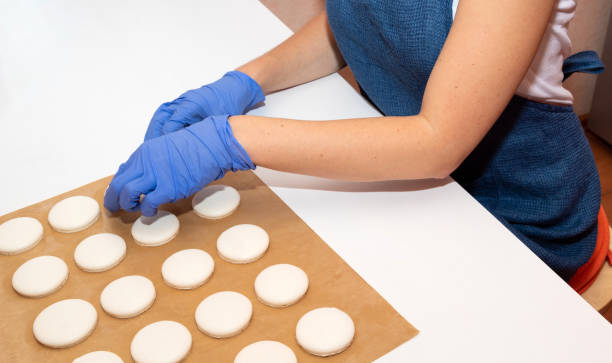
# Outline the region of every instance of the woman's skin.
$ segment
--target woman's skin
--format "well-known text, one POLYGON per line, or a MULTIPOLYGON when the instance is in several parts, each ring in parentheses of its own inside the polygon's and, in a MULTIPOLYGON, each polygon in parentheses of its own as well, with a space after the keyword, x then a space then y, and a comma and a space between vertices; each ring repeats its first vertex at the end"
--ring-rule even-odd
MULTIPOLYGON (((339 179, 365 181, 403 179, 443 178, 452 173, 480 142, 505 108, 518 87, 536 53, 556 0, 461 0, 451 30, 427 84, 420 113, 413 116, 381 117, 313 122, 243 115, 230 117, 230 121, 234 134, 256 165, 278 170, 339 179)), ((290 38, 264 55, 238 68, 258 82, 266 94, 313 80, 338 71, 344 64, 328 23, 326 13, 322 13, 290 38)))

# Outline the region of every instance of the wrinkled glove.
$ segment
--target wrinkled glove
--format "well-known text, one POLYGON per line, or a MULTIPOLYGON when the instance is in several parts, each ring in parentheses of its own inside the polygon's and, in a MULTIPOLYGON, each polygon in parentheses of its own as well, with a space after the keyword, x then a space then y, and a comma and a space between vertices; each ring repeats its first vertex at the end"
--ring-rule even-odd
POLYGON ((176 100, 162 104, 155 112, 148 127, 145 137, 145 141, 166 134, 176 131, 200 121, 207 117, 217 115, 239 115, 245 113, 257 104, 264 101, 265 97, 261 88, 257 82, 247 75, 238 71, 232 71, 225 74, 221 79, 197 89, 188 91, 183 94, 176 100))
POLYGON ((112 180, 105 194, 104 205, 109 211, 114 212, 120 208, 130 212, 140 210, 143 216, 155 216, 159 205, 191 196, 209 183, 222 177, 228 171, 254 169, 255 166, 246 152, 233 135, 227 115, 208 117, 205 122, 200 122, 175 132, 145 141, 120 168, 112 180), (142 193, 145 197, 140 201, 142 193))

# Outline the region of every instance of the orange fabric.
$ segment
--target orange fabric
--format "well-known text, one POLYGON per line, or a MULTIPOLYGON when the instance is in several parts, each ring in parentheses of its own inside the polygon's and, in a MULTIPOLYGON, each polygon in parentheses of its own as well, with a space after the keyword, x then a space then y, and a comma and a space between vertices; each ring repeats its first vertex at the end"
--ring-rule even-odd
POLYGON ((598 218, 597 237, 595 249, 592 256, 584 265, 579 268, 569 282, 569 285, 580 294, 587 290, 595 280, 600 271, 607 257, 610 264, 612 264, 612 251, 609 250, 610 232, 607 218, 602 206, 600 208, 598 218))

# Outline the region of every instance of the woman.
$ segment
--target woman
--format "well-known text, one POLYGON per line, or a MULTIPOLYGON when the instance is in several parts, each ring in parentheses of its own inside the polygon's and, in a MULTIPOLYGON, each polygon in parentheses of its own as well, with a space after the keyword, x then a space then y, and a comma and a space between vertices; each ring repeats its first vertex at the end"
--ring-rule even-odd
MULTIPOLYGON (((108 210, 140 211, 147 216, 155 215, 158 205, 187 197, 228 171, 252 169, 257 165, 278 170, 334 178, 359 181, 453 177, 566 281, 591 257, 595 246, 600 195, 599 180, 593 157, 572 106, 572 95, 561 86, 563 61, 571 48, 566 28, 575 11, 575 0, 459 0, 434 0, 372 1, 336 0, 327 2, 326 11, 276 48, 209 85, 187 92, 176 100, 160 106, 152 118, 143 143, 121 167, 111 183, 104 199, 108 210), (351 67, 364 95, 386 116, 373 118, 312 122, 243 115, 264 99, 264 94, 298 85, 338 71, 345 63, 351 67)), ((580 62, 574 62, 572 71, 581 70, 580 62)))

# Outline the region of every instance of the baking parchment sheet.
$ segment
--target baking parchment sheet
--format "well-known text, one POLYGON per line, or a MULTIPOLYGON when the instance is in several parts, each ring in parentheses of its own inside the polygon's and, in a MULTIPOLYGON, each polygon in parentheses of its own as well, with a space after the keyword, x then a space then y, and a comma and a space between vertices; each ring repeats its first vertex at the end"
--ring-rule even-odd
POLYGON ((148 324, 160 320, 172 320, 182 323, 190 330, 193 340, 192 349, 185 362, 232 362, 236 354, 247 345, 260 340, 277 340, 289 346, 301 362, 371 362, 418 334, 417 330, 397 312, 260 180, 251 171, 228 174, 216 183, 234 186, 241 194, 241 204, 231 216, 217 220, 205 220, 193 213, 190 199, 161 207, 177 215, 180 221, 180 231, 172 241, 160 247, 141 247, 134 242, 130 232, 131 225, 139 214, 121 212, 112 216, 102 207, 103 195, 111 177, 105 178, 42 202, 0 217, 0 223, 18 216, 36 217, 44 226, 44 238, 34 249, 15 256, 0 256, 0 362, 70 362, 75 358, 90 351, 109 350, 121 356, 125 362, 131 362, 130 342, 137 331, 148 324), (32 324, 38 313, 50 304, 66 298, 79 298, 91 302, 98 311, 98 323, 92 335, 83 342, 70 348, 52 349, 37 343, 32 332, 32 324), (295 326, 300 317, 311 309, 326 306, 336 307, 348 313, 355 323, 356 333, 352 345, 342 354, 325 358, 312 356, 299 347, 295 338, 295 326), (211 338, 198 331, 194 316, 197 305, 210 294, 225 290, 234 290, 247 296, 253 304, 253 318, 246 330, 235 337, 224 339, 211 338), (253 288, 255 276, 266 267, 277 263, 289 263, 300 267, 307 273, 310 283, 307 295, 295 305, 280 309, 268 307, 257 300, 253 288), (99 303, 100 293, 108 283, 122 276, 135 274, 146 276, 155 284, 157 296, 152 308, 137 317, 126 319, 113 318, 104 312, 99 303), (25 260, 42 255, 53 255, 64 259, 70 270, 67 282, 59 291, 42 298, 25 298, 14 292, 11 283, 12 274, 25 260), (207 284, 193 290, 176 290, 162 281, 161 266, 164 260, 173 253, 186 248, 198 248, 207 251, 215 260, 215 271, 207 284), (221 259, 216 252, 216 239, 226 228, 243 223, 255 224, 264 228, 270 236, 269 250, 260 260, 246 265, 231 264, 221 259), (73 255, 75 246, 86 237, 101 232, 115 233, 126 239, 127 256, 117 267, 102 273, 83 272, 75 265, 73 255), (48 224, 47 213, 57 201, 72 195, 87 195, 97 200, 102 208, 100 219, 91 227, 81 232, 67 234, 54 231, 48 224))

